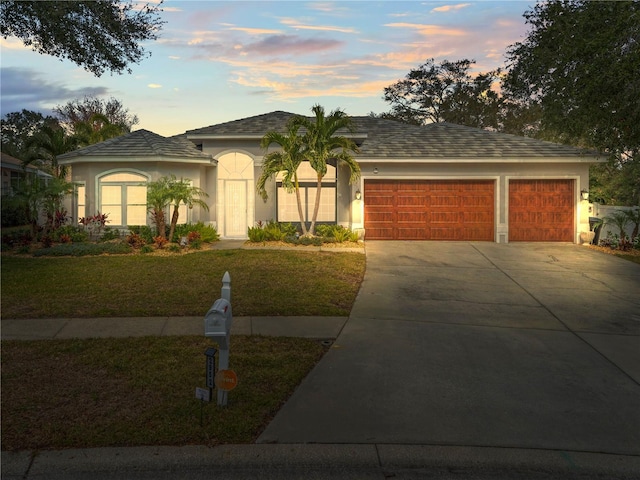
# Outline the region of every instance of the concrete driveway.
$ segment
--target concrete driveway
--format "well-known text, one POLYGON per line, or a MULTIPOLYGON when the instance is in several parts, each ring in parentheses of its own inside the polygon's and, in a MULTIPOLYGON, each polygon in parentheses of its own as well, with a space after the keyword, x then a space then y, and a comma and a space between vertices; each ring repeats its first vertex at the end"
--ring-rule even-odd
POLYGON ((367 241, 367 272, 350 318, 330 351, 308 376, 258 440, 262 443, 362 443, 511 447, 640 455, 640 266, 581 246, 566 244, 517 244, 367 241))

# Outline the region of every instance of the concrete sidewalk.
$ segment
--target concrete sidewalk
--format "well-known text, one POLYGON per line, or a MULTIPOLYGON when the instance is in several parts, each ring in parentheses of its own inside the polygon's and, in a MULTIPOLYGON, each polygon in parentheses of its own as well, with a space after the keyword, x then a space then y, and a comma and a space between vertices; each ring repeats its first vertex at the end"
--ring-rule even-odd
POLYGON ((381 480, 392 478, 399 480, 425 479, 452 480, 549 480, 553 479, 574 480, 637 480, 640 469, 640 457, 575 452, 455 446, 370 444, 298 445, 223 445, 211 448, 200 446, 166 447, 101 448, 81 450, 26 452, 2 452, 2 480, 121 480, 154 480, 183 479, 187 480, 234 479, 278 480, 282 479, 381 480))
MULTIPOLYGON (((2 319, 1 324, 1 339, 27 340, 79 338, 129 337, 138 336, 204 335, 204 316, 200 317, 143 317, 121 318, 72 318, 50 319, 2 319)), ((327 339, 335 339, 343 329, 348 317, 307 317, 303 316, 257 317, 234 317, 231 331, 232 335, 249 335, 282 336, 327 339)))

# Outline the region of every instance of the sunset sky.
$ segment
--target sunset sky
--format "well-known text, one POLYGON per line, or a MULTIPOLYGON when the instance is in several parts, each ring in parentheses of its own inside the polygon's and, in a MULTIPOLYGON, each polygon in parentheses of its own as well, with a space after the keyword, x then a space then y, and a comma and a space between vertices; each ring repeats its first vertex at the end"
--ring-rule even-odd
POLYGON ((145 43, 145 49, 153 55, 132 66, 133 74, 94 76, 70 62, 32 52, 14 38, 1 39, 1 114, 27 109, 49 114, 54 106, 88 95, 117 98, 141 121, 133 129, 143 128, 165 136, 182 133, 187 130, 278 110, 307 114, 316 102, 328 111, 339 107, 351 116, 388 111, 390 107, 382 98, 384 89, 430 58, 437 60, 476 59, 475 72, 484 72, 504 65, 506 47, 523 39, 527 31, 523 14, 534 6, 534 1, 467 1, 463 2, 399 1, 252 1, 166 1, 162 4, 164 25, 158 41, 145 43))

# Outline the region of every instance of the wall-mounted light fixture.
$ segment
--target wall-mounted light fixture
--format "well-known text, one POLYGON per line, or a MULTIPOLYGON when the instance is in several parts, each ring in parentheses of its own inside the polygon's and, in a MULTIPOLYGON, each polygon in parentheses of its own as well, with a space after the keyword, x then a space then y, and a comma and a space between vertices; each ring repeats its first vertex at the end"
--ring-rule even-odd
POLYGON ((359 190, 358 189, 355 193, 355 198, 356 200, 360 200, 361 198, 361 191, 359 190))
POLYGON ((378 174, 378 170, 379 171, 377 167, 376 166, 373 170, 374 175, 375 174, 378 174))
POLYGON ((585 189, 584 189, 582 190, 581 191, 581 196, 582 200, 583 200, 587 201, 589 198, 589 191, 585 189))

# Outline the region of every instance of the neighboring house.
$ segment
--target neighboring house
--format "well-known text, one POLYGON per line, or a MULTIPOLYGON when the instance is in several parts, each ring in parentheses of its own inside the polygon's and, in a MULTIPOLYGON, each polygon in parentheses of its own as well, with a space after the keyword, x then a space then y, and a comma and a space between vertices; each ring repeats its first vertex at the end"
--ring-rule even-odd
POLYGON ((1 153, 0 174, 2 179, 1 190, 2 195, 11 195, 13 191, 21 179, 28 175, 36 175, 43 178, 51 178, 51 175, 43 172, 37 168, 29 165, 25 167, 22 161, 3 152, 1 153))
MULTIPOLYGON (((361 166, 362 176, 356 184, 348 185, 349 172, 343 164, 330 166, 323 182, 319 223, 336 223, 355 230, 364 230, 366 239, 453 240, 506 242, 513 241, 540 241, 579 242, 579 232, 589 230, 589 203, 581 198, 581 191, 588 190, 589 165, 604 160, 575 148, 532 139, 444 123, 417 126, 371 117, 352 117, 357 131, 349 135, 358 145, 361 151, 354 156, 361 166)), ((109 213, 112 226, 124 227, 148 222, 143 182, 171 174, 188 179, 208 193, 209 212, 195 207, 181 216, 184 221, 201 221, 214 225, 223 238, 247 239, 247 229, 259 221, 298 222, 295 195, 286 193, 277 180, 268 185, 269 198, 264 202, 255 190, 265 150, 260 148, 260 140, 266 132, 276 130, 284 132, 286 123, 295 114, 278 111, 189 131, 183 135, 167 138, 141 130, 60 156, 58 162, 72 167, 72 180, 78 184, 77 217, 97 212, 109 213)), ((315 197, 315 173, 305 164, 299 173, 305 212, 310 217, 315 197)))

